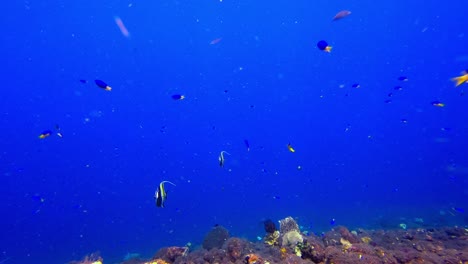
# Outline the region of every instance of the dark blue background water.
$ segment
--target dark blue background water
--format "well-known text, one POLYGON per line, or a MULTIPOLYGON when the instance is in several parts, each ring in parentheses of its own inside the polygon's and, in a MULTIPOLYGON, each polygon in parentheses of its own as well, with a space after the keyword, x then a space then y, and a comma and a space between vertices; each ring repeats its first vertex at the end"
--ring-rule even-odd
POLYGON ((414 217, 423 218, 426 225, 467 225, 466 214, 452 208, 466 208, 468 189, 467 124, 468 96, 462 96, 467 84, 455 88, 450 79, 468 68, 465 1, 457 0, 438 5, 433 1, 293 1, 53 1, 9 1, 2 4, 0 54, 2 58, 0 120, 1 219, 0 260, 10 257, 7 263, 22 263, 37 260, 41 263, 64 263, 99 249, 107 262, 119 261, 128 252, 139 252, 149 258, 160 246, 198 244, 215 223, 225 226, 235 235, 253 240, 264 233, 261 221, 269 217, 275 221, 290 215, 296 217, 303 229, 318 233, 330 229, 330 219, 352 228, 398 228, 399 223, 415 226, 414 217), (156 208, 153 197, 156 187, 162 179, 174 182, 178 186, 166 185, 168 196, 166 208, 156 208), (59 124, 64 137, 37 138, 42 131, 53 128, 59 124), (130 32, 130 37, 123 36, 113 20, 119 15, 130 32), (316 42, 325 39, 334 48, 329 54, 316 49, 316 42), (93 79, 102 79, 114 88, 110 93, 96 87, 93 79), (332 22, 331 18, 343 8, 353 12, 343 20, 332 22), (222 150, 229 151, 224 168, 220 168, 217 159, 222 150), (185 94, 186 100, 173 101, 171 94, 185 94), (441 109, 431 105, 435 99, 447 105, 441 109), (388 92, 393 92, 392 103, 386 104, 388 92), (294 154, 287 150, 288 142, 297 150, 294 154), (409 77, 407 82, 397 81, 401 75, 409 77), (352 83, 360 83, 361 89, 351 89, 352 83), (245 138, 251 143, 250 152, 244 144, 245 138), (393 91, 395 85, 404 86, 402 91, 393 91), (218 44, 209 45, 215 38, 222 38, 218 44))

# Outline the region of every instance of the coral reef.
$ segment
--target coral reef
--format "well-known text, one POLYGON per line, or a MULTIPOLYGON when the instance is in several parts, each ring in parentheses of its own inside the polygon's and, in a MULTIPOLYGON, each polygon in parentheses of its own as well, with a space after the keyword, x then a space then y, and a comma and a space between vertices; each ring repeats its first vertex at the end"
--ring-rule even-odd
MULTIPOLYGON (((202 248, 189 253, 187 247, 170 247, 159 250, 151 261, 133 259, 131 264, 206 264, 210 263, 225 264, 277 264, 284 263, 293 264, 318 263, 322 264, 335 263, 345 264, 364 263, 368 264, 387 263, 409 264, 420 263, 445 263, 464 264, 468 263, 468 229, 456 227, 416 229, 378 230, 367 230, 359 229, 351 232, 345 227, 337 227, 320 236, 312 235, 301 235, 302 241, 299 241, 298 230, 289 221, 287 231, 282 238, 288 241, 284 243, 283 248, 279 245, 271 245, 261 242, 254 243, 240 238, 232 237, 226 240, 218 247, 221 240, 217 240, 217 247, 213 247, 209 250, 202 248), (298 257, 296 250, 301 251, 298 257), (297 244, 293 247, 286 246, 297 244)), ((81 264, 102 263, 98 255, 91 255, 82 261, 70 263, 81 264)), ((131 262, 122 262, 128 264, 131 262)))
POLYGON ((230 236, 228 230, 221 226, 217 225, 209 232, 207 234, 204 239, 203 244, 203 248, 209 250, 215 248, 221 248, 225 242, 230 236))

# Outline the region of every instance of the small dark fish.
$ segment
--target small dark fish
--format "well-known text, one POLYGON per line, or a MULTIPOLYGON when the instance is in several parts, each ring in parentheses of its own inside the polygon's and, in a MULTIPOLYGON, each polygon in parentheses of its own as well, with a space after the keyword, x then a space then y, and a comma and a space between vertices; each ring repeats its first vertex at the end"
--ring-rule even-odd
POLYGON ((330 221, 330 225, 334 225, 336 222, 336 221, 333 217, 330 221))
POLYGON ((408 81, 408 78, 405 76, 401 76, 397 78, 399 79, 397 80, 402 81, 408 81))
POLYGON ((37 201, 43 203, 45 201, 45 197, 44 199, 41 195, 37 194, 32 194, 34 195, 31 195, 32 200, 37 201))
POLYGON ((84 84, 88 83, 87 82, 87 80, 81 79, 79 81, 84 84))
POLYGON ((388 99, 383 102, 387 104, 392 103, 392 100, 391 99, 388 99))
POLYGON ((400 86, 396 86, 395 85, 394 90, 399 91, 400 91, 404 88, 400 86))
POLYGON ((392 97, 393 95, 393 93, 388 93, 388 97, 392 97))
POLYGON ((331 52, 332 48, 333 47, 329 46, 327 42, 323 40, 320 40, 317 44, 318 49, 319 49, 326 52, 331 52))
POLYGON ((185 96, 180 94, 175 94, 170 97, 174 100, 181 100, 185 99, 185 96))
POLYGON ((350 15, 351 13, 351 11, 347 10, 343 10, 339 12, 333 17, 333 21, 339 20, 350 15))
POLYGON ((52 131, 50 130, 46 130, 42 132, 39 136, 40 139, 43 139, 49 137, 52 133, 52 131))
POLYGON ((405 124, 409 123, 408 122, 408 120, 406 119, 401 119, 401 122, 405 124))
POLYGON ((360 84, 358 83, 356 83, 352 85, 352 88, 360 88, 360 84))
POLYGON ((250 145, 248 140, 246 138, 244 141, 246 148, 247 146, 247 151, 250 151, 250 145))
POLYGON ((462 208, 458 207, 452 207, 452 210, 457 212, 459 213, 463 213, 466 211, 462 208))
POLYGON ((159 185, 155 193, 154 199, 155 197, 156 206, 159 207, 164 208, 164 204, 167 198, 167 193, 165 190, 164 184, 167 183, 171 184, 175 186, 177 186, 176 185, 169 181, 162 181, 159 185))
POLYGON ((280 196, 273 196, 273 199, 277 199, 276 200, 280 199, 280 196))
POLYGON ((95 80, 95 84, 99 87, 107 91, 111 91, 113 89, 103 81, 101 80, 95 80))

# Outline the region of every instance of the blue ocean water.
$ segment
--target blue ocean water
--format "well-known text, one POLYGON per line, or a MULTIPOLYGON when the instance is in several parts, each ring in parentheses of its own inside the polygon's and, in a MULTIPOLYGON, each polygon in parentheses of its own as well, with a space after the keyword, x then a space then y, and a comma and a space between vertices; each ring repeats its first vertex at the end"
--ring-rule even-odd
POLYGON ((398 228, 401 222, 409 227, 455 225, 467 226, 468 162, 467 84, 456 87, 450 79, 468 68, 467 16, 461 9, 466 3, 460 0, 445 4, 434 1, 259 1, 230 0, 188 1, 51 1, 10 1, 3 3, 2 28, 0 51, 2 58, 0 120, 3 138, 0 142, 1 216, 0 261, 7 263, 64 263, 99 250, 107 263, 117 263, 127 252, 137 252, 149 258, 159 247, 200 243, 214 224, 224 225, 233 235, 253 240, 264 234, 262 221, 293 216, 304 229, 317 234, 329 230, 331 221, 352 228, 398 228), (177 185, 166 185, 168 195, 165 208, 156 207, 153 196, 158 184, 165 179, 177 185), (325 39, 333 48, 330 54, 319 50, 315 44, 325 39), (339 21, 331 21, 334 15, 345 8, 353 13, 339 21), (102 90, 93 83, 97 78, 112 86, 112 91, 102 90), (219 166, 218 156, 223 150, 228 152, 223 169, 219 166), (48 138, 37 138, 45 129, 53 132, 48 138), (122 21, 129 33, 119 30, 118 21, 122 21), (174 94, 184 94, 184 100, 172 100, 174 94), (432 101, 441 101, 445 107, 432 106, 432 101), (56 136, 57 124, 63 137, 56 136), (296 150, 288 152, 288 143, 296 150), (357 82, 361 88, 351 88, 357 82), (407 81, 397 79, 406 75, 407 81))

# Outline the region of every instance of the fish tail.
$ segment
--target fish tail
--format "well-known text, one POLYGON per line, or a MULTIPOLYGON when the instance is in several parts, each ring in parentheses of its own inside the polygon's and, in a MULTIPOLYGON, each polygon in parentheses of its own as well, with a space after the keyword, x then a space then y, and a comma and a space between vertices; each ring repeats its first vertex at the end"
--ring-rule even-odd
POLYGON ((226 151, 222 151, 222 153, 229 155, 232 155, 226 151))
POLYGON ((175 184, 169 181, 163 181, 160 183, 168 183, 174 186, 177 186, 175 184))

